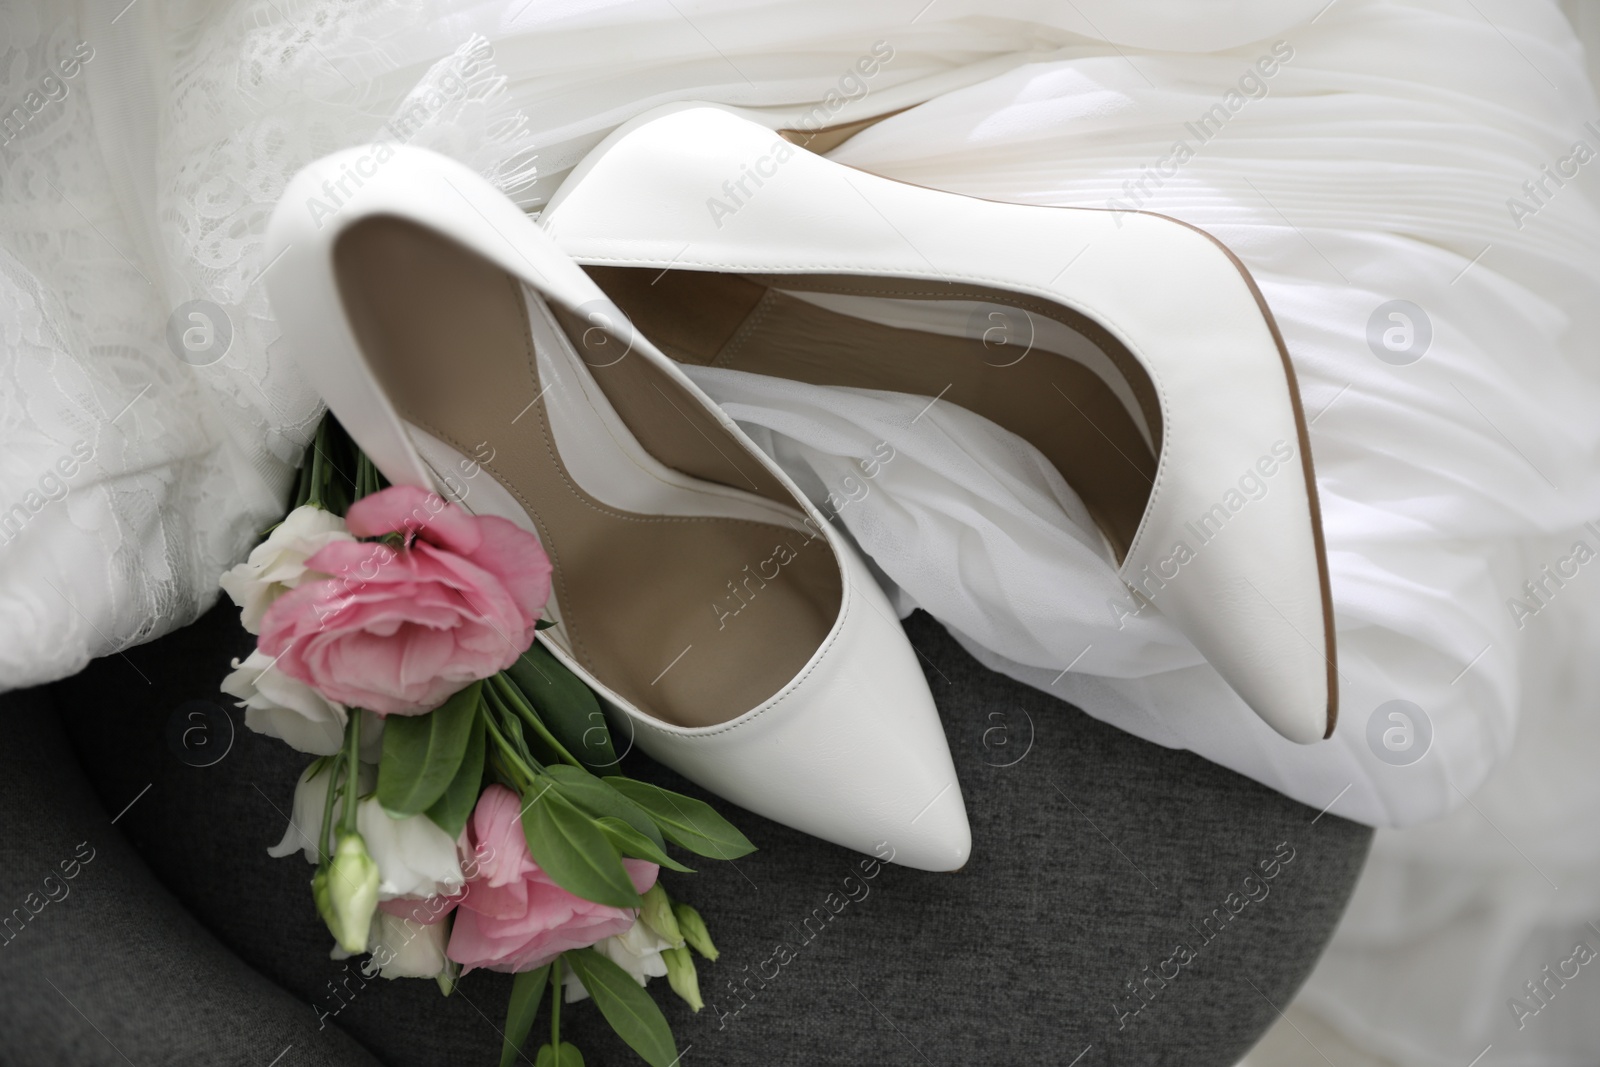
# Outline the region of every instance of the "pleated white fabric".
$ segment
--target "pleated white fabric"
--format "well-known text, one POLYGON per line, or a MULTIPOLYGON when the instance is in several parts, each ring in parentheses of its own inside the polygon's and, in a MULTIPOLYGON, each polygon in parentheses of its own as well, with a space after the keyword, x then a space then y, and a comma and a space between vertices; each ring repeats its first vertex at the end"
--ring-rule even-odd
POLYGON ((661 101, 701 98, 797 115, 822 105, 838 122, 921 103, 835 150, 839 160, 911 182, 1024 203, 1153 209, 1210 229, 1249 264, 1284 329, 1308 407, 1333 574, 1345 699, 1332 741, 1301 749, 1272 735, 1158 617, 1114 625, 1112 571, 1072 490, 1024 444, 979 419, 922 398, 847 395, 709 371, 696 372, 865 547, 902 599, 929 608, 983 660, 1144 738, 1191 749, 1307 802, 1307 841, 1318 810, 1406 830, 1381 832, 1366 879, 1302 1002, 1369 1051, 1403 1064, 1508 1063, 1589 1064, 1600 1039, 1599 980, 1586 968, 1543 1002, 1522 985, 1570 959, 1578 939, 1600 950, 1600 788, 1592 762, 1600 748, 1600 563, 1600 381, 1600 219, 1594 195, 1600 114, 1570 27, 1547 0, 1233 0, 1033 0, 557 2, 143 0, 126 8, 21 0, 0 10, 0 689, 38 683, 188 622, 212 602, 215 578, 274 517, 318 407, 280 351, 260 281, 260 230, 290 174, 325 151, 376 139, 402 139, 458 155, 535 210, 606 131, 661 101), (1396 699, 1418 708, 1432 731, 1425 756, 1405 766, 1369 737, 1369 719, 1396 699), (851 70, 881 40, 894 55, 868 83, 851 70), (1412 363, 1385 305, 1409 301, 1412 363), (1293 54, 1268 77, 1250 72, 1279 42, 1293 54), (230 335, 225 351, 205 335, 219 309, 230 335), (1207 137, 1191 126, 1218 105, 1226 116, 1207 137), (895 450, 870 479, 857 460, 895 450))
POLYGON ((1007 447, 1035 477, 1044 461, 991 426, 918 415, 928 400, 905 396, 887 417, 885 395, 800 387, 717 369, 696 376, 738 418, 776 430, 830 490, 881 436, 914 462, 887 466, 868 497, 839 515, 911 603, 927 606, 987 662, 1145 738, 1191 749, 1315 806, 1380 826, 1416 823, 1456 808, 1510 750, 1519 707, 1580 698, 1548 670, 1526 669, 1549 652, 1544 602, 1556 597, 1600 604, 1600 582, 1542 577, 1545 563, 1573 571, 1575 543, 1600 539, 1582 525, 1600 515, 1600 392, 1592 345, 1600 220, 1582 187, 1558 188, 1535 216, 1513 220, 1505 201, 1584 138, 1600 150, 1600 123, 1587 131, 1589 91, 1575 51, 1531 36, 1525 61, 1488 22, 1418 5, 1348 5, 1281 39, 1290 57, 1264 78, 1251 65, 1273 42, 1208 56, 1131 55, 1031 63, 883 122, 833 153, 842 162, 906 180, 1003 200, 1156 209, 1209 229, 1237 251, 1254 272, 1283 329, 1300 379, 1323 502, 1341 652, 1342 725, 1330 743, 1302 748, 1273 735, 1162 620, 1121 618, 1106 605, 1118 593, 1112 570, 1068 505, 1041 512, 1040 498, 967 471, 968 460, 1007 447), (1368 718, 1393 700, 1411 703, 1418 738, 1431 727, 1430 753, 1406 767, 1381 761, 1368 739, 1368 718), (1419 360, 1403 366, 1378 358, 1367 337, 1378 308, 1401 298, 1418 307, 1412 329, 1432 335, 1419 360), (1250 78, 1221 132, 1202 142, 1196 119, 1250 78), (1545 581, 1538 601, 1521 584, 1545 581))

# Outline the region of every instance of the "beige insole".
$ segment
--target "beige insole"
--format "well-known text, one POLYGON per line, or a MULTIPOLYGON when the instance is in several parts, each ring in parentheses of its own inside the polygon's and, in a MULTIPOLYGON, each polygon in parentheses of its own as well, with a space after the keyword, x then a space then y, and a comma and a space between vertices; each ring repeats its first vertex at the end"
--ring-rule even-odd
POLYGON ((1161 442, 1161 409, 1152 383, 1129 351, 1098 324, 1061 306, 1002 290, 879 277, 808 275, 749 276, 675 269, 663 274, 640 268, 588 267, 587 271, 639 328, 676 360, 766 374, 816 384, 886 390, 922 395, 966 408, 1021 436, 1039 449, 1080 497, 1121 562, 1149 503, 1161 442), (1135 419, 1105 380, 1081 363, 1053 352, 1039 351, 998 361, 980 336, 960 336, 888 326, 823 308, 779 289, 920 301, 941 300, 980 301, 1015 307, 1059 322, 1100 349, 1128 385, 1154 441, 1148 444, 1135 419))
MULTIPOLYGON (((464 454, 494 454, 484 469, 525 507, 554 566, 553 589, 571 652, 596 678, 649 715, 684 726, 723 723, 763 703, 797 675, 830 631, 841 605, 839 563, 825 542, 779 524, 729 518, 641 514, 604 503, 573 481, 556 447, 541 386, 522 282, 439 235, 396 219, 376 218, 353 225, 334 250, 341 295, 370 367, 403 418, 464 454)), ((788 492, 683 388, 641 356, 632 354, 593 375, 644 451, 676 470, 792 505, 788 492)))

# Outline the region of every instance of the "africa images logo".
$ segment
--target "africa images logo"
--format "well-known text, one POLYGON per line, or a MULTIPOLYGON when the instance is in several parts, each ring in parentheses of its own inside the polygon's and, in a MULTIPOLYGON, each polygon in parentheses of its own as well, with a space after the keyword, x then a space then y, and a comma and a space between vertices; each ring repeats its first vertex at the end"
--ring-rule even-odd
POLYGON ((1185 136, 1174 141, 1167 154, 1150 164, 1142 165, 1139 178, 1123 181, 1121 197, 1107 198, 1106 209, 1112 212, 1116 227, 1122 227, 1122 215, 1139 211, 1169 179, 1175 178, 1206 144, 1222 133, 1228 123, 1251 101, 1265 98, 1270 92, 1268 81, 1295 57, 1294 48, 1286 41, 1281 40, 1274 43, 1269 54, 1260 56, 1214 104, 1194 120, 1183 124, 1185 136))
MULTIPOLYGON (((880 40, 843 73, 821 102, 812 108, 795 123, 794 132, 805 134, 804 144, 826 127, 847 103, 864 99, 870 92, 869 80, 894 58, 895 49, 885 41, 880 40)), ((793 145, 781 136, 774 140, 765 153, 740 165, 740 174, 724 181, 720 190, 723 195, 707 197, 706 208, 717 229, 721 229, 726 219, 737 214, 795 153, 793 145)))
POLYGON ((1138 616, 1155 601, 1168 582, 1175 580, 1183 567, 1193 561, 1202 549, 1217 538, 1231 519, 1252 503, 1265 497, 1269 491, 1271 478, 1295 457, 1294 447, 1284 440, 1279 440, 1238 478, 1237 486, 1226 490, 1221 499, 1185 525, 1184 529, 1195 543, 1192 547, 1187 540, 1177 540, 1167 556, 1143 567, 1140 573, 1125 575, 1124 582, 1127 591, 1121 599, 1113 598, 1106 602, 1119 631, 1124 628, 1128 618, 1138 616))

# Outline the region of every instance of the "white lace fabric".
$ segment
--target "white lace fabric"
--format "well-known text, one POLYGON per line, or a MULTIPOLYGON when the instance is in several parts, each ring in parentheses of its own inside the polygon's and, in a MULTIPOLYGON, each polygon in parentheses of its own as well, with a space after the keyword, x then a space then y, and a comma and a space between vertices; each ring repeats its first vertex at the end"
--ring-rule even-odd
POLYGON ((1570 27, 1548 0, 1311 0, 1242 2, 714 0, 701 3, 419 0, 139 0, 128 6, 21 0, 0 6, 0 689, 40 684, 192 621, 215 600, 217 578, 281 512, 291 473, 320 409, 282 351, 261 282, 263 225, 291 174, 320 154, 379 139, 403 139, 457 156, 535 210, 585 152, 619 123, 663 101, 705 99, 800 116, 820 106, 839 123, 920 103, 835 150, 835 159, 904 180, 1007 201, 1156 210, 1209 229, 1249 265, 1285 333, 1308 412, 1336 598, 1344 710, 1333 740, 1303 749, 1273 736, 1159 617, 1118 628, 1105 606, 1115 578, 1071 489, 1024 444, 981 421, 910 398, 844 395, 714 371, 694 372, 820 501, 829 501, 908 607, 927 606, 982 660, 1145 738, 1191 749, 1296 797, 1317 809, 1379 825, 1432 824, 1382 835, 1349 917, 1302 1000, 1366 1048, 1401 1063, 1467 1063, 1491 1040, 1517 1063, 1575 1064, 1600 1044, 1600 1013, 1548 1011, 1519 1031, 1503 1002, 1600 912, 1600 779, 1585 762, 1600 729, 1600 562, 1550 580, 1600 515, 1600 226, 1591 161, 1573 162, 1576 141, 1600 152, 1600 114, 1570 27), (1428 755, 1407 767, 1378 760, 1365 732, 1372 712, 1394 698, 1422 707, 1434 731, 1428 755), (1415 363, 1384 362, 1368 340, 1373 313, 1395 299, 1424 310, 1432 343, 1415 363), (220 311, 232 339, 220 358, 169 344, 168 332, 219 326, 177 311, 194 300, 220 311), (883 41, 894 51, 869 84, 850 80, 855 62, 883 41), (1240 81, 1281 40, 1294 52, 1270 77, 1240 81), (879 477, 863 482, 859 464, 883 441, 897 451, 879 477), (1213 137, 1185 131, 1220 103, 1228 117, 1213 137))
POLYGON ((272 345, 277 335, 260 277, 270 266, 259 257, 265 222, 288 179, 301 165, 334 148, 377 139, 401 139, 452 153, 519 195, 533 180, 531 130, 508 99, 487 38, 464 32, 442 49, 426 37, 427 6, 388 4, 164 4, 141 1, 118 16, 95 5, 78 14, 43 3, 8 5, 0 14, 5 125, 0 170, 0 436, 0 688, 36 685, 191 621, 215 600, 217 578, 281 512, 292 470, 319 413, 319 402, 272 345), (168 320, 230 338, 224 351, 173 351, 168 320), (178 310, 189 301, 205 301, 197 320, 178 310))

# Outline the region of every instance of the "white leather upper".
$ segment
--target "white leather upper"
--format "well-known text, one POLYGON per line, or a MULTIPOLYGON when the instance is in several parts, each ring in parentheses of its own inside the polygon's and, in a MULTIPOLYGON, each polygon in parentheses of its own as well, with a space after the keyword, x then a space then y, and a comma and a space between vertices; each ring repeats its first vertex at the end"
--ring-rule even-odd
POLYGON ((1272 332, 1245 275, 1217 242, 1193 228, 1156 215, 1004 204, 930 190, 872 176, 785 144, 772 131, 717 107, 673 104, 619 128, 578 166, 541 216, 541 224, 581 263, 747 272, 881 275, 998 287, 1063 304, 1099 322, 1138 358, 1155 384, 1161 407, 1163 447, 1147 511, 1118 576, 1140 587, 1263 719, 1289 739, 1308 744, 1323 737, 1336 710, 1320 553, 1312 516, 1314 485, 1304 475, 1296 397, 1272 332), (1239 482, 1254 470, 1265 494, 1248 498, 1239 482))
MULTIPOLYGON (((573 659, 554 629, 540 635, 552 652, 600 694, 625 746, 632 737, 642 749, 706 788, 746 808, 833 842, 927 870, 951 870, 966 863, 971 835, 942 728, 916 658, 888 604, 856 553, 778 469, 649 340, 635 336, 629 358, 647 359, 676 380, 792 492, 794 511, 667 470, 642 451, 594 390, 577 378, 582 366, 540 361, 550 371, 552 425, 561 449, 573 448, 573 472, 620 506, 672 512, 683 499, 666 500, 675 488, 700 500, 700 514, 757 515, 793 526, 809 515, 840 563, 844 581, 840 612, 829 634, 796 678, 759 707, 715 727, 685 728, 655 720, 633 707, 573 659), (619 457, 609 470, 595 464, 600 453, 619 457)), ((324 181, 346 175, 362 150, 327 157, 302 171, 288 187, 269 225, 266 258, 277 263, 267 280, 272 304, 300 366, 356 441, 391 482, 439 488, 436 470, 472 462, 404 424, 366 367, 339 297, 331 255, 339 233, 363 217, 392 215, 431 228, 523 279, 542 299, 573 309, 608 301, 590 279, 519 209, 470 170, 434 153, 401 146, 331 217, 315 218, 306 207, 312 194, 325 197, 324 181)), ((484 477, 467 503, 534 528, 526 513, 505 506, 510 494, 484 477)), ((535 336, 551 325, 534 318, 535 336)))

